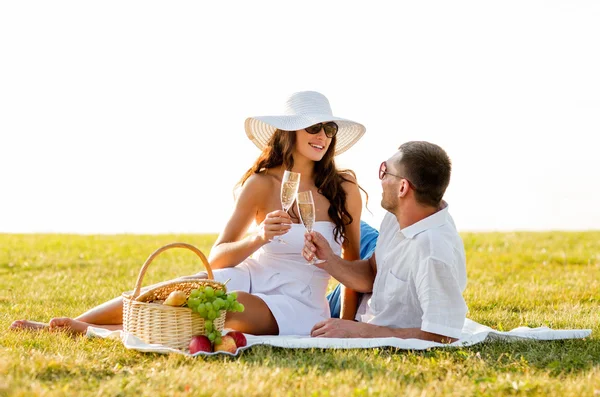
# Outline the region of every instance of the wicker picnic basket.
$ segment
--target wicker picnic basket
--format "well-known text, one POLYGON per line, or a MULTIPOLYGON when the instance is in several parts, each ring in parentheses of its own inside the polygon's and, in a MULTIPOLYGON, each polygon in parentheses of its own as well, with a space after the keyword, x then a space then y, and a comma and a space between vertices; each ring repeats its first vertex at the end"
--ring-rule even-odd
MULTIPOLYGON (((177 290, 183 291, 189 298, 191 290, 207 286, 226 291, 225 285, 214 280, 213 272, 204 254, 194 246, 184 243, 172 243, 158 249, 150 255, 141 268, 133 293, 123 293, 123 330, 130 333, 151 344, 158 344, 181 350, 187 349, 190 341, 194 335, 205 334, 204 319, 187 307, 175 307, 161 304, 171 292, 177 290), (142 281, 149 265, 160 253, 172 248, 186 248, 195 253, 202 261, 208 274, 208 279, 185 278, 164 282, 142 292, 142 281)), ((223 309, 213 323, 216 330, 223 331, 226 313, 223 309)))

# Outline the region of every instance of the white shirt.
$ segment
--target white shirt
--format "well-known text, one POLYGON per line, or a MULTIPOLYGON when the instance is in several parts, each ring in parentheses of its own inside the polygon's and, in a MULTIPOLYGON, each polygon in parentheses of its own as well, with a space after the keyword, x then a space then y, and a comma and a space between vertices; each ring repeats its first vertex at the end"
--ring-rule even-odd
POLYGON ((466 261, 463 243, 456 229, 446 204, 445 208, 418 222, 401 230, 395 216, 388 212, 382 222, 375 252, 377 267, 372 296, 368 294, 364 296, 357 314, 357 320, 371 324, 396 328, 419 328, 424 331, 455 338, 460 338, 467 310, 462 294, 466 286, 466 261))

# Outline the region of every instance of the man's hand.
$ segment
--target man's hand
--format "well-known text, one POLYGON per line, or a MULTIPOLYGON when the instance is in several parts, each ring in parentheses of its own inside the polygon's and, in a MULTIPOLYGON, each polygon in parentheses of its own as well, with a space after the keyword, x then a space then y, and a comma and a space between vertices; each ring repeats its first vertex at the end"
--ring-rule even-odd
POLYGON ((352 338, 367 337, 364 334, 364 327, 366 324, 349 320, 335 319, 327 319, 316 324, 311 331, 311 336, 314 337, 343 338, 352 338))
POLYGON ((302 253, 303 257, 309 262, 310 262, 315 258, 326 262, 316 263, 315 264, 317 267, 322 268, 325 266, 325 263, 335 257, 335 255, 332 250, 327 240, 319 233, 314 231, 310 233, 305 233, 305 244, 302 253))
POLYGON ((417 328, 392 328, 365 323, 339 319, 327 319, 316 324, 311 331, 311 337, 348 338, 366 338, 395 337, 405 339, 418 339, 443 343, 452 343, 458 339, 441 335, 429 333, 417 328))

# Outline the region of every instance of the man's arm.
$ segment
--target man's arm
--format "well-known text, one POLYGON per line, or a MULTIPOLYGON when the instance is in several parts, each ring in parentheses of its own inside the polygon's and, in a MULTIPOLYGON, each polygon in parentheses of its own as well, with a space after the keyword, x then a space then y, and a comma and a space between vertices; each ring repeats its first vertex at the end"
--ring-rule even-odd
POLYGON ((373 287, 376 266, 375 259, 375 255, 366 260, 347 261, 334 254, 326 239, 319 233, 314 231, 305 235, 305 245, 302 254, 309 261, 316 258, 323 262, 316 262, 314 265, 324 270, 347 287, 359 292, 371 292, 373 287))
POLYGON ((336 319, 329 319, 318 323, 314 326, 311 332, 311 336, 316 337, 347 338, 369 338, 396 337, 404 339, 418 339, 443 343, 452 343, 458 339, 446 336, 427 332, 417 328, 393 328, 352 321, 336 319))
POLYGON ((423 313, 421 319, 421 329, 431 333, 444 334, 456 336, 460 334, 465 322, 467 307, 462 292, 464 288, 464 283, 460 279, 455 267, 444 261, 430 256, 420 264, 416 277, 415 284, 419 303, 423 313))
POLYGON ((367 293, 372 291, 376 272, 375 258, 374 255, 367 260, 347 261, 343 260, 339 257, 335 257, 331 260, 326 260, 325 262, 314 264, 326 271, 343 285, 358 292, 367 293))

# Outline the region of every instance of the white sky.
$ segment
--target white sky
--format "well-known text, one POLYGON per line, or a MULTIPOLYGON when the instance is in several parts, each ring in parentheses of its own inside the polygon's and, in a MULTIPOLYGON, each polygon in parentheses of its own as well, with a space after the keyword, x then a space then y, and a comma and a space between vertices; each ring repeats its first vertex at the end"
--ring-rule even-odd
POLYGON ((454 163, 453 177, 446 197, 459 230, 493 230, 600 229, 597 136, 600 131, 600 1, 444 1, 379 3, 360 1, 163 1, 14 1, 0 4, 0 232, 150 233, 219 231, 231 212, 234 185, 260 152, 245 137, 243 124, 245 117, 280 113, 286 96, 300 90, 318 90, 329 98, 335 115, 363 123, 368 129, 362 140, 338 159, 338 165, 355 169, 361 185, 369 192, 372 215, 365 211, 363 218, 378 226, 383 214, 377 167, 407 140, 431 140, 446 149, 454 163))

